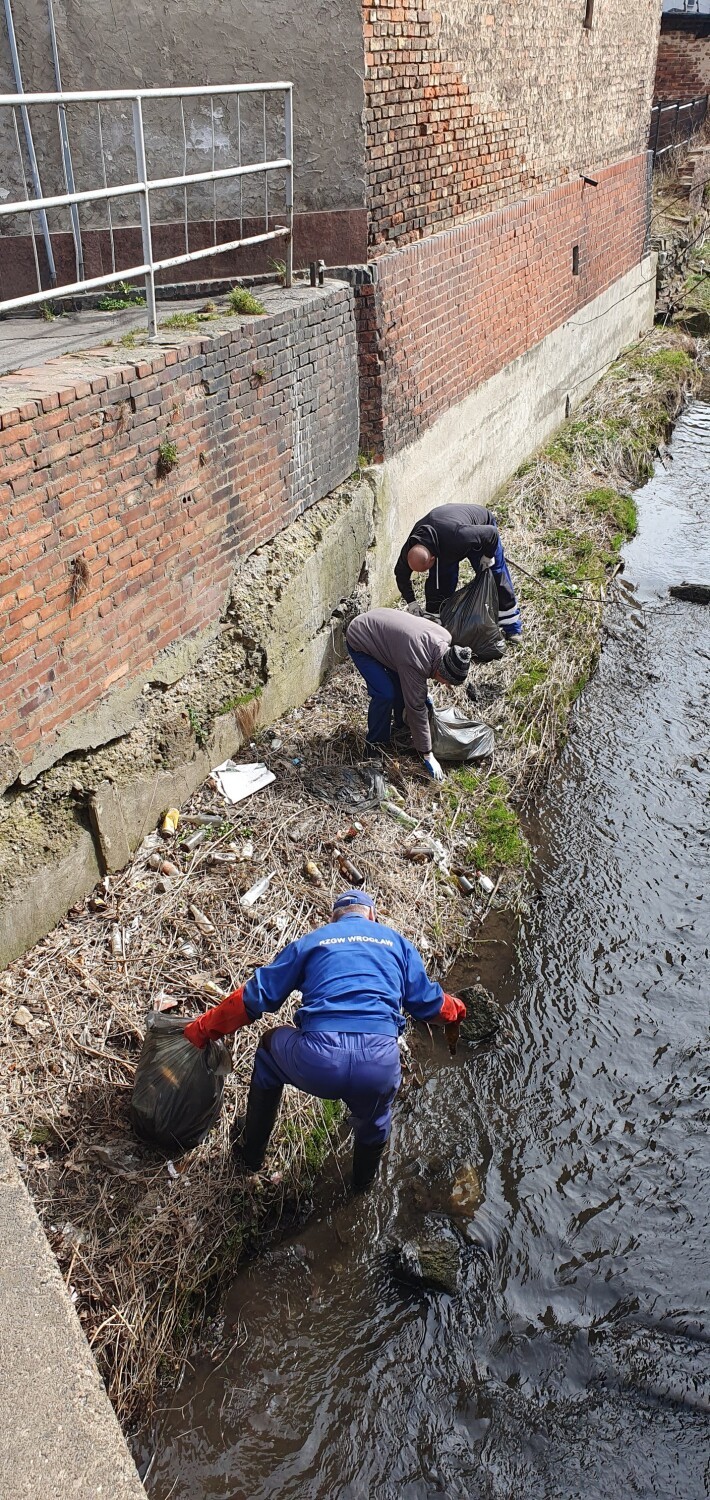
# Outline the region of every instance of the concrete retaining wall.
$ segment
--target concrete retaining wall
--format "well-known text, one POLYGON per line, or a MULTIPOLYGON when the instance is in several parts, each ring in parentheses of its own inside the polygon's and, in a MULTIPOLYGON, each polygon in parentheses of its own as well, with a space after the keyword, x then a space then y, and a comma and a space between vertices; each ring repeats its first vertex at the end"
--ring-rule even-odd
POLYGON ((0 1133, 0 1260, 3 1270, 0 1292, 0 1494, 9 1500, 144 1500, 144 1491, 58 1267, 6 1141, 0 1133))

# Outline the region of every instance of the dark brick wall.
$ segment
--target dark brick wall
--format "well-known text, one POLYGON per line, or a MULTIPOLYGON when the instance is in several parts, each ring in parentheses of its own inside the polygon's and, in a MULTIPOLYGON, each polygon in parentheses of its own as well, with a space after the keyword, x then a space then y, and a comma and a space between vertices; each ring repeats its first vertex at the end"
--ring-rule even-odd
POLYGON ((410 443, 479 385, 538 342, 640 261, 644 254, 649 214, 647 156, 644 152, 597 173, 597 187, 585 186, 580 179, 541 193, 378 258, 370 272, 375 283, 356 288, 360 346, 361 447, 379 458, 388 457, 410 443), (573 246, 579 246, 579 274, 572 274, 573 246))
POLYGON ((354 315, 350 288, 331 285, 323 291, 294 293, 296 305, 241 326, 62 389, 61 360, 57 360, 57 390, 3 414, 0 435, 0 744, 13 747, 23 765, 30 764, 39 745, 47 746, 72 716, 91 709, 116 684, 148 670, 160 651, 219 619, 233 567, 351 473, 358 453, 358 401, 354 315), (162 478, 156 472, 159 444, 167 438, 177 446, 179 465, 162 478), (82 576, 72 597, 71 580, 79 558, 82 576))
POLYGON ((710 17, 666 16, 662 21, 656 69, 655 88, 655 99, 662 102, 688 99, 707 94, 710 90, 710 17))

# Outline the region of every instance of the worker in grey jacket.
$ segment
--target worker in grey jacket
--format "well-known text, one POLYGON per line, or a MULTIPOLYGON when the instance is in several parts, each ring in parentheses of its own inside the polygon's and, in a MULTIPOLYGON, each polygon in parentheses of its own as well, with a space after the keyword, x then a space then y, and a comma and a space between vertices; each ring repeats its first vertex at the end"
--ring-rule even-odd
POLYGON ((470 649, 452 646, 450 633, 441 625, 393 608, 376 608, 356 617, 346 631, 347 649, 356 667, 365 680, 370 698, 367 741, 368 745, 389 745, 393 714, 396 728, 402 725, 404 709, 414 745, 423 757, 427 771, 437 781, 444 780, 444 774, 432 750, 428 711, 428 679, 459 686, 466 680, 471 660, 470 649))

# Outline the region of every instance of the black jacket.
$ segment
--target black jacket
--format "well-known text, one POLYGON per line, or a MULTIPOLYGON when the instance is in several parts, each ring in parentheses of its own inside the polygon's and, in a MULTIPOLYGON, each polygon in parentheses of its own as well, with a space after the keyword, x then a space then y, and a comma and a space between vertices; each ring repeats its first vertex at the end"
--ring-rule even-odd
POLYGON ((434 508, 417 523, 405 542, 395 568, 395 577, 399 591, 407 603, 412 602, 415 597, 411 584, 411 572, 407 560, 408 552, 416 545, 422 545, 438 559, 445 563, 459 562, 476 554, 491 557, 495 554, 499 539, 495 516, 483 506, 451 503, 434 508))

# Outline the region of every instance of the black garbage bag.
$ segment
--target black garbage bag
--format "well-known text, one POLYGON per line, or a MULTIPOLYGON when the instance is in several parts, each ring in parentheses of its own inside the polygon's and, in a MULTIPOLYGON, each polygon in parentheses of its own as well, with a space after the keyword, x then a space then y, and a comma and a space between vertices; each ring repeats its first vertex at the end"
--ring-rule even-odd
POLYGON ((374 764, 356 765, 337 764, 313 766, 303 777, 303 785, 310 795, 318 800, 325 801, 357 813, 373 810, 387 797, 387 784, 380 770, 374 764))
POLYGON ((432 707, 429 716, 433 753, 441 760, 462 763, 474 761, 492 755, 494 747, 494 732, 491 727, 469 717, 455 706, 442 709, 432 707))
POLYGON ((485 662, 501 659, 505 651, 505 639, 499 627, 498 597, 496 584, 490 569, 484 568, 471 583, 467 584, 442 602, 440 609, 440 623, 450 632, 454 645, 468 646, 477 660, 485 662))
POLYGON ((136 1072, 131 1107, 133 1129, 141 1140, 164 1150, 173 1156, 194 1148, 215 1124, 220 1114, 225 1076, 231 1071, 231 1056, 223 1041, 210 1041, 204 1049, 198 1049, 183 1036, 186 1020, 151 1010, 146 1017, 146 1033, 136 1072))

